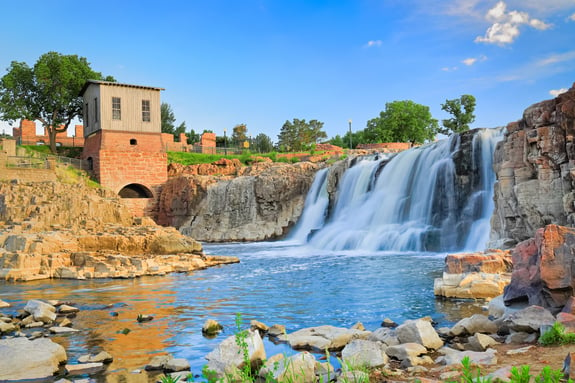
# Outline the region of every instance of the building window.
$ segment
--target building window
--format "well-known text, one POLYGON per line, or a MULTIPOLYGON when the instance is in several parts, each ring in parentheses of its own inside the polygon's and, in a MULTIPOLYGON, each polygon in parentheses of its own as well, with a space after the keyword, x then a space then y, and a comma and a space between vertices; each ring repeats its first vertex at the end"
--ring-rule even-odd
POLYGON ((137 140, 135 139, 130 139, 130 145, 137 145, 137 140))
POLYGON ((84 116, 84 120, 86 124, 86 127, 89 127, 90 123, 89 116, 89 105, 87 102, 85 105, 84 116))
POLYGON ((118 97, 112 97, 112 119, 115 120, 121 120, 121 99, 118 97))
POLYGON ((98 114, 99 116, 98 107, 98 99, 96 98, 94 98, 94 122, 97 123, 98 121, 98 114))
POLYGON ((142 121, 146 122, 150 122, 151 121, 150 116, 150 101, 148 100, 142 100, 142 121))

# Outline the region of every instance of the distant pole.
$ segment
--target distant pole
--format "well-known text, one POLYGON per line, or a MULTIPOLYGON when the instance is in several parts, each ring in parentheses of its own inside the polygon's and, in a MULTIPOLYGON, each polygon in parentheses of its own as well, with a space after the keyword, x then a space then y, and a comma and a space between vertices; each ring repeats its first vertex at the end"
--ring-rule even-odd
POLYGON ((224 152, 226 156, 227 154, 227 141, 226 132, 226 128, 224 128, 224 152))
POLYGON ((349 149, 352 149, 352 120, 350 119, 348 120, 349 126, 349 149))
POLYGON ((72 136, 73 140, 73 147, 75 147, 75 135, 72 136))

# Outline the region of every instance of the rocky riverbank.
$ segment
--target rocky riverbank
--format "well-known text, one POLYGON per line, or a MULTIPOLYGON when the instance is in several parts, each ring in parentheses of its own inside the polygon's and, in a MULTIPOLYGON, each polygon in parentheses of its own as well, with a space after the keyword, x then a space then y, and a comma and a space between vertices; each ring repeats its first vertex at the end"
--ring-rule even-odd
MULTIPOLYGON (((487 375, 504 379, 509 376, 512 366, 528 363, 534 367, 531 372, 538 373, 541 367, 536 364, 547 353, 564 353, 562 348, 542 348, 537 342, 542 332, 556 322, 571 326, 575 318, 571 313, 563 312, 555 316, 540 306, 505 307, 500 299, 494 299, 489 305, 488 312, 465 318, 448 328, 436 328, 430 318, 408 320, 399 325, 388 319, 382 321, 382 327, 367 331, 360 322, 349 329, 326 325, 289 332, 281 325, 268 326, 258 321, 252 321, 250 327, 223 340, 207 355, 204 373, 208 372, 219 378, 229 375, 238 376, 247 359, 260 376, 271 376, 278 381, 293 381, 314 383, 320 381, 372 381, 413 381, 416 377, 442 381, 459 379, 462 358, 467 357, 487 375), (266 336, 273 342, 289 345, 293 352, 270 355, 262 342, 266 336), (335 356, 341 361, 334 365, 330 363, 335 356), (331 360, 323 359, 327 351, 331 360)), ((74 321, 82 302, 48 302, 32 300, 19 310, 0 300, 0 353, 3 357, 0 366, 0 381, 58 378, 73 379, 79 376, 102 376, 115 371, 114 360, 126 358, 118 349, 114 355, 107 352, 105 343, 100 345, 100 352, 69 358, 66 349, 76 336, 82 338, 88 329, 76 328, 74 321), (4 314, 8 309, 18 314, 4 314)), ((124 378, 130 381, 136 376, 138 381, 157 381, 162 374, 175 374, 184 380, 190 377, 200 378, 202 371, 190 371, 190 362, 184 358, 176 358, 158 349, 159 356, 149 355, 149 362, 132 371, 124 378)), ((552 369, 560 370, 566 353, 559 359, 545 359, 552 369)), ((152 316, 142 315, 132 319, 134 323, 155 321, 152 316)), ((101 309, 113 310, 112 306, 101 309)), ((115 320, 111 314, 108 320, 115 320)))
POLYGON ((157 226, 151 219, 133 217, 129 210, 116 195, 103 189, 88 187, 80 179, 73 183, 51 181, 43 182, 23 182, 13 181, 0 181, 0 280, 23 281, 52 278, 86 279, 95 278, 128 278, 146 275, 161 275, 172 272, 187 272, 222 264, 240 262, 236 257, 205 256, 201 243, 180 233, 174 228, 157 226))

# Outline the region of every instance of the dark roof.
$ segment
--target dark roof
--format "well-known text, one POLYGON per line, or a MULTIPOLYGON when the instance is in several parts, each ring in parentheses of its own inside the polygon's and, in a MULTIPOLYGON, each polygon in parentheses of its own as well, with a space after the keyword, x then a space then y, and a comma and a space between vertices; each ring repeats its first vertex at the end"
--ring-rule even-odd
POLYGON ((114 82, 97 80, 87 80, 80 92, 79 95, 82 96, 88 87, 92 84, 109 85, 123 87, 138 88, 142 89, 155 90, 160 91, 165 90, 164 88, 145 86, 140 85, 126 84, 114 82))

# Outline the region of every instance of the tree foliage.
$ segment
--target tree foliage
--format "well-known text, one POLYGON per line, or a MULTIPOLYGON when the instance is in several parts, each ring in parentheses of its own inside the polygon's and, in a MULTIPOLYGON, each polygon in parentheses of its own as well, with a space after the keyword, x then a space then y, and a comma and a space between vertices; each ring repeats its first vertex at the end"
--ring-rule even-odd
POLYGON ((263 133, 259 133, 254 139, 254 144, 253 142, 254 150, 260 153, 268 153, 273 151, 274 149, 273 143, 270 137, 263 133))
POLYGON ((459 99, 446 100, 446 102, 441 105, 441 109, 452 115, 452 118, 442 120, 443 128, 439 131, 444 134, 455 133, 460 133, 469 130, 469 125, 474 122, 475 118, 474 112, 476 104, 476 100, 474 96, 465 94, 467 95, 461 95, 459 99))
POLYGON ((20 119, 39 120, 48 133, 51 152, 56 153, 56 134, 66 131, 73 120, 77 117, 82 118, 83 101, 79 94, 86 81, 90 79, 97 80, 116 81, 112 76, 103 77, 101 73, 92 70, 86 58, 75 55, 65 55, 55 52, 48 52, 39 57, 34 66, 30 67, 24 62, 12 61, 10 66, 0 82, 0 118, 9 121, 20 119))
POLYGON ((176 119, 171 107, 168 103, 162 101, 160 110, 161 114, 161 132, 166 133, 175 134, 175 125, 176 119))
POLYGON ((362 136, 361 141, 367 143, 396 142, 409 142, 413 144, 421 144, 427 141, 433 140, 438 132, 438 124, 437 120, 433 119, 428 107, 409 100, 402 101, 394 101, 386 104, 385 110, 380 113, 379 117, 369 120, 366 128, 361 134, 362 136))
POLYGON ((247 125, 245 124, 239 124, 233 127, 231 140, 234 146, 241 147, 242 147, 243 143, 247 140, 247 125))
POLYGON ((293 119, 293 122, 287 121, 284 123, 278 136, 278 145, 282 151, 301 151, 310 149, 313 144, 319 143, 321 139, 327 138, 327 134, 323 130, 323 122, 315 120, 311 120, 307 123, 305 119, 293 119))

